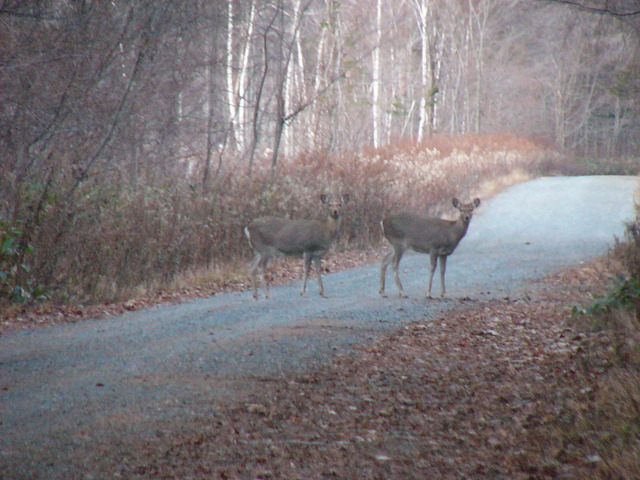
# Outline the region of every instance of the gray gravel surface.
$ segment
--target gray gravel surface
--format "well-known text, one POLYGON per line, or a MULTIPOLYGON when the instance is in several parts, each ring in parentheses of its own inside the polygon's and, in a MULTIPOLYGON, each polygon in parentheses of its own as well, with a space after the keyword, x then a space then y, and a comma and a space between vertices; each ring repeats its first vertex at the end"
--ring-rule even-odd
MULTIPOLYGON (((386 300, 377 295, 379 268, 378 263, 326 276, 325 286, 328 299, 318 297, 316 281, 309 282, 308 298, 299 297, 299 282, 272 289, 273 299, 254 300, 249 292, 225 294, 178 305, 164 306, 111 318, 8 334, 0 337, 0 478, 84 478, 83 457, 88 463, 97 445, 117 445, 122 437, 153 437, 162 425, 169 426, 189 417, 213 415, 218 399, 241 398, 243 392, 259 389, 260 382, 281 378, 328 361, 335 352, 348 353, 352 345, 364 343, 411 320, 433 318, 469 300, 527 296, 534 288, 530 281, 557 270, 606 253, 615 235, 622 235, 625 221, 634 217, 634 198, 640 183, 639 177, 547 177, 515 186, 494 198, 484 199, 472 222, 468 233, 448 262, 446 300, 423 299, 427 278, 427 255, 406 254, 401 264, 402 280, 410 299, 398 299, 390 269, 386 300)), ((433 292, 439 292, 439 280, 436 275, 433 292)), ((87 478, 100 478, 93 472, 87 478)))

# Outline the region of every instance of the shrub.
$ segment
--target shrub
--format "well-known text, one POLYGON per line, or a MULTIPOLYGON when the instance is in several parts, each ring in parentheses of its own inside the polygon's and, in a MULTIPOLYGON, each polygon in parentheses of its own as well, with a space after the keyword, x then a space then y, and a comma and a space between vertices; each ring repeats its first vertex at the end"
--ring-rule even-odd
POLYGON ((21 244, 22 231, 4 221, 0 221, 0 299, 6 299, 16 302, 22 302, 32 299, 41 300, 47 298, 40 287, 34 287, 35 281, 31 274, 31 270, 24 258, 33 254, 34 250, 30 244, 21 244))
POLYGON ((474 197, 484 182, 519 170, 535 174, 563 169, 567 159, 526 139, 496 135, 484 136, 435 137, 423 145, 405 143, 339 157, 310 153, 291 159, 282 159, 274 176, 267 162, 256 162, 252 177, 248 178, 243 168, 229 164, 206 190, 192 185, 187 175, 167 177, 161 183, 141 182, 135 189, 116 178, 91 177, 78 183, 60 173, 52 173, 44 187, 32 188, 24 185, 13 194, 18 198, 13 208, 15 218, 29 218, 30 212, 37 211, 37 222, 30 222, 29 239, 34 248, 28 262, 32 277, 45 287, 56 301, 94 302, 119 300, 143 290, 165 287, 184 272, 247 261, 251 254, 242 230, 252 218, 265 214, 310 219, 318 214, 320 193, 350 193, 353 200, 347 205, 343 227, 336 249, 367 247, 381 242, 380 219, 387 210, 403 207, 438 215, 453 213, 450 208, 451 196, 474 197))
POLYGON ((640 160, 634 156, 624 156, 626 157, 604 158, 600 157, 596 158, 582 158, 577 160, 578 165, 583 169, 585 174, 610 175, 636 175, 640 174, 640 160))
POLYGON ((604 315, 620 309, 632 311, 637 321, 640 322, 640 205, 636 205, 636 218, 627 224, 623 240, 615 238, 615 244, 611 254, 620 264, 622 268, 617 277, 613 278, 613 284, 608 293, 584 309, 574 307, 574 313, 580 313, 590 315, 604 315))
POLYGON ((580 389, 581 399, 568 402, 562 415, 568 419, 561 434, 564 439, 564 448, 586 458, 595 457, 599 463, 592 478, 605 479, 640 478, 640 465, 637 460, 640 453, 640 324, 638 314, 640 290, 640 206, 635 220, 627 225, 624 240, 617 240, 610 256, 620 265, 616 279, 608 294, 584 309, 573 309, 581 313, 578 325, 587 330, 597 330, 596 334, 585 336, 585 341, 580 351, 580 365, 587 386, 580 389))

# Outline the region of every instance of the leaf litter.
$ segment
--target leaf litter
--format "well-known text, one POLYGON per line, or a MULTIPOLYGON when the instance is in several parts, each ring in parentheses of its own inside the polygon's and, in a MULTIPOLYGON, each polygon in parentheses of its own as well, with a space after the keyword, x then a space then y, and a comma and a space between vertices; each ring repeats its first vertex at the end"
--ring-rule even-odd
POLYGON ((418 320, 351 354, 337 355, 329 365, 293 378, 273 379, 232 402, 218 404, 213 418, 200 418, 173 431, 163 442, 147 443, 128 455, 120 474, 132 478, 222 478, 235 479, 308 478, 348 478, 371 479, 405 478, 472 479, 571 479, 590 478, 602 460, 596 452, 589 456, 573 454, 566 445, 566 435, 560 430, 568 402, 586 402, 598 372, 579 367, 586 335, 575 331, 568 312, 574 302, 589 302, 593 289, 601 287, 602 277, 594 261, 543 279, 536 294, 526 298, 471 302, 434 321, 418 320))

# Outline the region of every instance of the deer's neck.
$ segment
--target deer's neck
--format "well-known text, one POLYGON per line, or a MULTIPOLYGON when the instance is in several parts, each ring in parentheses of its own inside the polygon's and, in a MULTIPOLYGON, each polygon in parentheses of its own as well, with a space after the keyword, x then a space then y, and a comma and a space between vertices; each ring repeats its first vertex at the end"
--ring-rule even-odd
POLYGON ((341 216, 335 217, 330 214, 324 222, 326 230, 332 239, 337 233, 341 223, 341 216))
POLYGON ((460 218, 454 222, 454 232, 458 241, 462 239, 465 235, 467 232, 469 225, 470 222, 466 222, 462 219, 460 218))

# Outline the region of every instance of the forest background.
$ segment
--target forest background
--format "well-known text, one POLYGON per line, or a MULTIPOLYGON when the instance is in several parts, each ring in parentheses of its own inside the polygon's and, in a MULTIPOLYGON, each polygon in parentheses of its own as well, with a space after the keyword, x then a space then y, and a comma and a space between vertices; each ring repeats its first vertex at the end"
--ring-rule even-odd
POLYGON ((0 1, 0 295, 5 302, 49 298, 56 302, 115 301, 158 288, 166 288, 199 271, 231 281, 242 274, 250 252, 241 230, 250 219, 265 213, 305 218, 317 214, 320 193, 349 191, 352 196, 338 248, 364 248, 380 241, 379 218, 399 205, 443 215, 452 196, 482 195, 491 186, 541 174, 637 173, 640 130, 640 8, 637 1, 455 0, 312 0, 50 1, 0 1))

